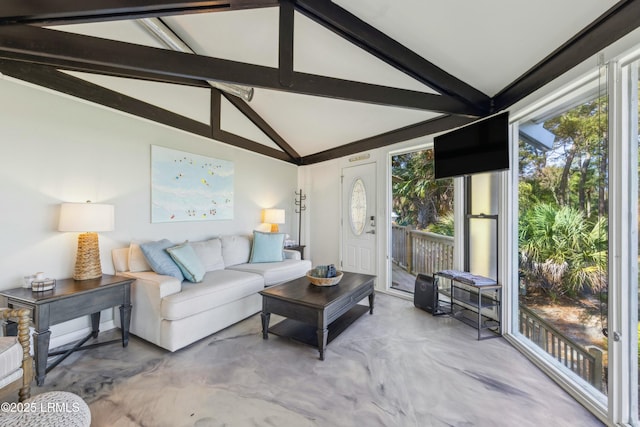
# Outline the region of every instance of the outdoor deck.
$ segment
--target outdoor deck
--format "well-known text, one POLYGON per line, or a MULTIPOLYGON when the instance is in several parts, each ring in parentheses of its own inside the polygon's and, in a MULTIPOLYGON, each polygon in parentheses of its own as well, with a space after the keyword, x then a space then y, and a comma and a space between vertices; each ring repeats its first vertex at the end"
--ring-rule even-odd
POLYGON ((415 289, 415 280, 416 276, 409 273, 401 267, 392 262, 392 284, 391 288, 413 294, 415 289))

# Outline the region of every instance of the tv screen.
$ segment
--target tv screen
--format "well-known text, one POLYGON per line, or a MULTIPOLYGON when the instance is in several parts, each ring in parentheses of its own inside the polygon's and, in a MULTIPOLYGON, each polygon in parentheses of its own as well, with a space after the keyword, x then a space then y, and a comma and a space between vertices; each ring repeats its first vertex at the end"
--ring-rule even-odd
POLYGON ((508 129, 509 115, 507 111, 470 124, 434 138, 434 159, 435 179, 454 177, 492 171, 504 170, 509 168, 509 138, 508 129))

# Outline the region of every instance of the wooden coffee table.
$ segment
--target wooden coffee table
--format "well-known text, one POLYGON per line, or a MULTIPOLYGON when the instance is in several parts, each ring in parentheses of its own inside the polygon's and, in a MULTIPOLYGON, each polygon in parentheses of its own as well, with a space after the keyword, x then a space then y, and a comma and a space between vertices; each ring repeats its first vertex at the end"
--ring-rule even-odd
POLYGON ((373 315, 374 299, 374 280, 376 276, 346 272, 338 285, 327 287, 316 286, 310 283, 305 276, 285 283, 268 288, 260 292, 263 297, 262 323, 263 333, 263 339, 268 339, 268 332, 281 336, 289 337, 297 341, 317 347, 320 355, 320 360, 324 360, 324 352, 328 344, 351 324, 367 311, 373 315), (286 319, 269 328, 270 317, 272 313, 286 317, 286 319), (369 299, 369 307, 357 303, 366 297, 369 299))

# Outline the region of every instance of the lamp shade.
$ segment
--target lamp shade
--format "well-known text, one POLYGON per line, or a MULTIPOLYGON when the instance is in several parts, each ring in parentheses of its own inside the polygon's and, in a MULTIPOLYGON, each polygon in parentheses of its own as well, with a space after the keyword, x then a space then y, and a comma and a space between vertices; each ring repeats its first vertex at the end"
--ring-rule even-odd
POLYGON ((264 222, 272 224, 285 224, 285 209, 264 209, 264 222))
POLYGON ((112 231, 114 228, 114 206, 107 204, 97 204, 88 202, 86 203, 62 203, 61 206, 58 230, 72 232, 93 232, 112 231))

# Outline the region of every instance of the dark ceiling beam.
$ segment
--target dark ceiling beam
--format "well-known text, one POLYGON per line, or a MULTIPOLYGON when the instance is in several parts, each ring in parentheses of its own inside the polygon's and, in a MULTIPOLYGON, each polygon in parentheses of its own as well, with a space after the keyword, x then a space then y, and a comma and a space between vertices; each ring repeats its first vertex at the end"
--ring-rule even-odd
POLYGON ((291 163, 298 164, 300 159, 294 159, 283 152, 223 131, 216 132, 211 126, 164 109, 137 99, 72 76, 48 66, 5 60, 0 59, 0 71, 5 75, 62 93, 82 99, 177 129, 242 148, 291 163))
POLYGON ((264 155, 273 158, 281 160, 298 165, 300 162, 292 160, 288 154, 267 146, 237 135, 223 130, 221 130, 214 133, 213 138, 238 148, 242 148, 252 152, 264 155))
POLYGON ((140 117, 178 129, 194 134, 210 138, 211 131, 208 125, 136 99, 59 71, 52 67, 5 60, 0 59, 0 71, 5 75, 40 86, 140 117))
POLYGON ((299 72, 295 72, 292 88, 283 88, 279 89, 295 93, 320 96, 351 101, 359 101, 381 105, 401 107, 443 113, 479 117, 487 114, 483 109, 470 106, 451 97, 383 86, 299 72))
POLYGON ((224 93, 212 87, 211 92, 211 138, 239 148, 245 149, 249 151, 291 163, 298 164, 300 158, 294 158, 287 153, 259 143, 221 129, 221 100, 224 93))
MULTIPOLYGON (((162 75, 160 74, 141 71, 129 72, 117 72, 113 67, 99 64, 93 64, 89 66, 84 66, 78 63, 78 66, 71 66, 69 60, 59 60, 52 58, 38 60, 33 54, 26 54, 8 51, 4 51, 0 47, 0 57, 7 60, 23 62, 49 66, 57 68, 89 73, 94 74, 106 75, 173 84, 204 88, 208 89, 212 86, 205 81, 196 79, 177 76, 162 75)), ((2 27, 0 27, 0 34, 2 31, 2 27)))
POLYGON ((181 14, 199 13, 278 6, 279 0, 193 0, 189 1, 173 0, 77 0, 49 0, 35 1, 13 0, 2 0, 2 6, 0 10, 0 24, 20 24, 55 25, 141 18, 181 14))
POLYGON ((596 20, 528 71, 497 94, 493 100, 495 112, 505 109, 519 101, 584 61, 640 26, 640 0, 628 0, 619 2, 596 20))
POLYGON ((285 87, 290 87, 293 85, 294 63, 294 6, 291 0, 282 0, 280 4, 279 13, 279 66, 280 84, 285 87))
POLYGON ((325 97, 461 115, 484 115, 479 110, 450 97, 357 82, 304 73, 294 72, 292 87, 285 87, 280 84, 279 69, 144 46, 31 26, 16 25, 12 26, 0 26, 0 58, 29 61, 59 68, 171 83, 188 82, 201 86, 207 79, 303 94, 325 97))
POLYGON ((321 152, 303 157, 301 160, 301 165, 307 165, 330 160, 375 149, 397 143, 402 142, 423 136, 445 131, 457 127, 464 125, 474 120, 472 118, 456 116, 446 115, 432 119, 367 138, 321 152))
POLYGON ((237 97, 222 93, 222 96, 241 112, 259 129, 267 136, 294 161, 298 161, 301 156, 259 115, 244 101, 237 97))
POLYGON ((392 66, 435 90, 440 94, 449 96, 480 110, 487 114, 490 107, 490 98, 485 94, 441 69, 406 47, 332 2, 324 0, 295 0, 296 10, 392 66))

